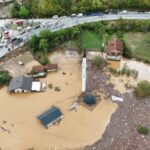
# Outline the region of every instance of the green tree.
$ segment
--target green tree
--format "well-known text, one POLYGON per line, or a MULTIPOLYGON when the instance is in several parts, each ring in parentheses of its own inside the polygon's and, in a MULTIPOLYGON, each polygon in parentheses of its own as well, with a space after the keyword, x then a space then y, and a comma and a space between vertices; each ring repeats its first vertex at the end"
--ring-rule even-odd
POLYGON ((44 53, 39 53, 38 57, 38 61, 43 65, 49 64, 49 60, 47 54, 48 53, 46 53, 42 52, 44 53))
POLYGON ((29 17, 29 11, 25 6, 21 6, 19 13, 19 15, 21 18, 25 18, 29 17))
POLYGON ((45 53, 48 49, 48 43, 46 39, 40 39, 39 46, 40 51, 45 51, 45 53))
POLYGON ((38 48, 39 40, 40 40, 39 37, 38 37, 35 35, 34 34, 29 42, 29 46, 31 50, 32 53, 34 53, 38 51, 39 47, 38 48))
POLYGON ((10 81, 11 77, 12 76, 10 76, 8 71, 0 71, 0 87, 6 84, 10 81))
POLYGON ((19 17, 19 13, 20 7, 18 3, 16 2, 15 1, 11 9, 11 16, 14 17, 19 17))

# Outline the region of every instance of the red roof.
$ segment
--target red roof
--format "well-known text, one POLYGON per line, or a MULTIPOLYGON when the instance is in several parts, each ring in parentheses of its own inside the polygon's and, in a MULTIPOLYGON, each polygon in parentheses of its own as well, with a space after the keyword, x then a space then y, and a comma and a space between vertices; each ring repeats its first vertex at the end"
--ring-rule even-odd
POLYGON ((113 40, 108 41, 106 49, 106 53, 108 53, 108 54, 114 51, 115 50, 122 54, 123 52, 123 42, 121 40, 117 39, 113 39, 113 40))
POLYGON ((44 68, 45 70, 44 66, 40 65, 36 66, 33 67, 33 68, 36 73, 40 73, 44 72, 44 68))
POLYGON ((47 66, 47 70, 51 70, 58 69, 58 65, 56 64, 47 64, 46 68, 47 66))

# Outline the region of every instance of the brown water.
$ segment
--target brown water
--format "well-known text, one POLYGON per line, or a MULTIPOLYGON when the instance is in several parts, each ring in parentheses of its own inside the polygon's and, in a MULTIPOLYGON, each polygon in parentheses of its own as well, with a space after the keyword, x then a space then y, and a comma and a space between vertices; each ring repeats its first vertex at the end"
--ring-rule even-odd
POLYGON ((120 67, 120 61, 117 61, 107 60, 108 67, 115 68, 115 69, 119 69, 120 67))
POLYGON ((78 96, 81 92, 81 70, 78 58, 65 58, 62 53, 50 56, 53 62, 57 62, 60 68, 58 72, 49 74, 47 78, 41 79, 48 84, 52 83, 53 89, 47 89, 47 92, 41 93, 15 94, 11 95, 7 93, 7 88, 5 87, 0 90, 0 125, 10 131, 8 132, 3 131, 0 127, 0 145, 2 149, 6 149, 25 150, 28 148, 34 147, 41 150, 46 149, 53 149, 56 147, 61 149, 68 148, 74 148, 84 146, 88 144, 92 144, 101 137, 105 130, 105 129, 109 122, 112 114, 117 108, 117 104, 113 103, 108 100, 102 100, 92 112, 81 106, 79 108, 77 112, 70 112, 69 109, 72 102, 74 98, 78 96), (61 122, 59 126, 53 126, 46 130, 39 122, 36 118, 36 116, 44 111, 52 105, 58 106, 62 110, 64 117, 61 122), (62 90, 59 92, 55 92, 54 88, 58 87, 62 90), (61 73, 63 72, 67 73, 64 75, 61 73), (3 121, 7 121, 7 123, 3 123, 3 121))

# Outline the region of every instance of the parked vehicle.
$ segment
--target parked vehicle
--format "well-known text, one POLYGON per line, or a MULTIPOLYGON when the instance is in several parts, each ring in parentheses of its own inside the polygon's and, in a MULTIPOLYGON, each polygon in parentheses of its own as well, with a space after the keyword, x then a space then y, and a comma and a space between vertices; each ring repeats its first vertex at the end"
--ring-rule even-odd
POLYGON ((98 12, 89 12, 84 14, 86 15, 84 16, 98 16, 102 13, 98 12))
POLYGON ((77 13, 77 17, 82 17, 83 15, 83 13, 79 13, 78 15, 77 13))
POLYGON ((53 17, 52 15, 52 19, 58 19, 58 15, 54 15, 53 17))
POLYGON ((40 25, 36 25, 33 29, 34 30, 41 28, 40 27, 40 25))
POLYGON ((123 10, 119 13, 126 14, 128 13, 127 10, 123 10))
POLYGON ((71 14, 71 17, 76 17, 76 14, 71 14))
POLYGON ((118 12, 119 11, 115 10, 110 11, 113 13, 111 14, 118 14, 118 12))

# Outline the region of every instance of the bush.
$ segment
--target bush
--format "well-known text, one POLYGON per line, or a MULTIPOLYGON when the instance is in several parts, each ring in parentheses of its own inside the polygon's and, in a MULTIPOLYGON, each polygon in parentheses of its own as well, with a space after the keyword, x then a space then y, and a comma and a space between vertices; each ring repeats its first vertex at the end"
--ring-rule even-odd
POLYGON ((137 127, 137 132, 143 135, 148 135, 149 133, 149 129, 147 127, 140 125, 137 127))
POLYGON ((20 10, 19 11, 19 15, 21 18, 25 18, 29 17, 29 11, 25 6, 21 6, 20 10))
POLYGON ((131 69, 129 69, 127 65, 122 66, 124 67, 119 71, 120 74, 134 77, 135 78, 137 78, 138 74, 139 73, 135 70, 131 69))
POLYGON ((92 64, 93 66, 98 68, 104 66, 105 65, 105 61, 102 57, 98 56, 97 55, 94 59, 93 57, 92 64))
POLYGON ((12 76, 10 76, 8 71, 0 71, 0 87, 6 84, 8 84, 9 80, 10 82, 11 77, 12 76))
POLYGON ((138 97, 145 97, 150 96, 150 83, 148 81, 144 80, 145 81, 140 81, 137 85, 137 87, 135 89, 135 95, 138 97))

